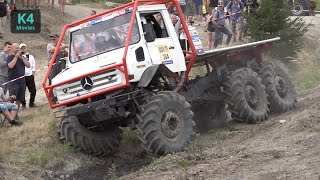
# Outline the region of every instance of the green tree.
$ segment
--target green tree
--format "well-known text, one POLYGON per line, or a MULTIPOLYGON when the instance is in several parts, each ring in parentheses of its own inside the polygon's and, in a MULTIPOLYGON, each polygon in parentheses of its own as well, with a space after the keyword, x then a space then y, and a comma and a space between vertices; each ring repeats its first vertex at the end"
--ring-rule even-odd
POLYGON ((248 28, 249 30, 248 34, 254 42, 255 41, 278 37, 282 38, 280 42, 275 43, 274 47, 271 53, 270 52, 271 57, 276 58, 283 59, 287 57, 294 56, 303 46, 303 36, 306 31, 307 33, 307 26, 301 18, 297 17, 290 17, 291 11, 289 6, 286 1, 280 0, 262 0, 259 9, 250 13, 247 17, 248 28))

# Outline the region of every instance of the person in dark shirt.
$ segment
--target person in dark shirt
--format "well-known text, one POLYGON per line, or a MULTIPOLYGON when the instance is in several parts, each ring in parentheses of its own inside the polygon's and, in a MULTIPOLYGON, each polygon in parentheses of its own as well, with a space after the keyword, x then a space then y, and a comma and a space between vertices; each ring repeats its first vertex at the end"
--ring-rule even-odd
POLYGON ((8 73, 8 81, 14 81, 10 83, 9 84, 9 92, 10 96, 15 95, 16 99, 16 103, 19 109, 20 107, 21 101, 25 101, 25 92, 26 88, 24 74, 25 76, 25 67, 30 67, 30 64, 27 59, 22 56, 23 52, 17 43, 13 43, 12 46, 11 54, 7 58, 7 64, 9 68, 8 73))
POLYGON ((207 6, 209 11, 209 15, 212 11, 212 10, 216 8, 217 6, 218 8, 218 0, 208 0, 207 2, 207 6))
POLYGON ((4 38, 3 37, 4 29, 6 24, 7 16, 9 13, 10 15, 10 10, 9 6, 5 0, 0 0, 0 39, 4 38))

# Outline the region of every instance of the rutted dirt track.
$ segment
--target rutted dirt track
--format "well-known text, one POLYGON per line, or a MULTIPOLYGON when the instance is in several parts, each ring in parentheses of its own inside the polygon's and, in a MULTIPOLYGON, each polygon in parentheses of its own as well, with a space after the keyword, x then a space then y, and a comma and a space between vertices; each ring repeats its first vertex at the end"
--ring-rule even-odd
POLYGON ((98 158, 78 153, 64 160, 59 164, 55 164, 46 168, 46 172, 41 174, 41 178, 52 179, 56 178, 63 179, 111 179, 115 178, 126 179, 162 179, 166 180, 171 179, 282 179, 320 179, 320 170, 318 166, 320 163, 320 145, 319 141, 320 137, 320 86, 308 92, 299 96, 297 107, 294 111, 289 112, 279 115, 271 115, 267 121, 255 125, 251 125, 233 122, 229 122, 226 127, 213 130, 196 138, 195 142, 184 152, 169 155, 160 158, 152 162, 152 156, 145 154, 138 144, 134 144, 122 143, 121 150, 112 157, 102 158, 98 158))
POLYGON ((0 166, 0 177, 8 179, 88 179, 111 179, 115 178, 126 179, 143 179, 147 180, 152 179, 227 179, 320 179, 320 170, 318 166, 320 162, 320 145, 319 141, 320 137, 320 86, 311 91, 299 96, 299 101, 295 110, 281 115, 273 115, 266 121, 258 124, 252 125, 231 122, 225 127, 220 129, 216 129, 206 134, 197 137, 195 143, 184 152, 169 155, 160 158, 152 162, 152 157, 144 153, 138 144, 134 144, 122 143, 121 150, 112 157, 100 158, 95 157, 81 153, 76 153, 58 163, 48 165, 42 170, 35 170, 28 168, 16 168, 0 166))
POLYGON ((122 178, 125 179, 320 179, 320 170, 319 166, 320 160, 320 136, 319 132, 320 128, 320 86, 308 94, 301 96, 296 109, 293 111, 277 116, 272 116, 265 122, 254 125, 250 125, 235 123, 231 123, 225 128, 203 136, 198 145, 208 145, 197 158, 191 156, 189 160, 190 152, 181 153, 167 158, 168 163, 156 165, 149 170, 140 171, 122 178))

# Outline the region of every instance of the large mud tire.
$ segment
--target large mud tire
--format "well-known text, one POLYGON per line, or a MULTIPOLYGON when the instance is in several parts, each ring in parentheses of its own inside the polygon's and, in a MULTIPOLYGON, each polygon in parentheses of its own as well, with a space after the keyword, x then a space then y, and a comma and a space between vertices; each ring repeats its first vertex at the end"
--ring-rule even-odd
POLYGON ((297 101, 296 98, 296 91, 295 91, 293 83, 289 74, 288 71, 283 63, 279 61, 275 60, 273 61, 269 61, 264 64, 260 74, 262 79, 262 83, 264 84, 266 88, 265 90, 268 95, 269 107, 270 111, 276 113, 282 113, 293 109, 294 108, 297 101))
POLYGON ((142 111, 137 116, 139 120, 139 124, 136 126, 139 132, 138 137, 142 141, 142 145, 147 151, 155 153, 157 155, 163 155, 168 153, 171 151, 180 151, 184 149, 190 141, 193 131, 193 126, 195 126, 193 119, 193 113, 190 109, 190 104, 186 101, 184 97, 174 92, 168 92, 164 91, 157 94, 149 98, 145 104, 141 106, 142 111))
POLYGON ((93 131, 88 129, 80 124, 78 120, 74 115, 70 117, 65 117, 61 119, 60 136, 60 140, 64 140, 68 143, 72 144, 77 150, 81 150, 89 154, 93 154, 97 156, 108 156, 114 154, 118 150, 121 139, 120 135, 121 131, 117 126, 110 126, 109 128, 102 131, 93 131))
POLYGON ((226 109, 225 106, 224 102, 218 101, 195 101, 191 103, 191 109, 194 113, 194 120, 196 124, 196 132, 201 133, 205 133, 212 129, 217 128, 223 127, 228 121, 230 119, 226 109))
POLYGON ((229 74, 225 80, 223 84, 226 95, 227 96, 226 101, 228 105, 228 110, 232 113, 232 117, 238 120, 243 121, 247 123, 254 123, 265 120, 267 117, 268 109, 268 105, 267 96, 264 89, 266 88, 262 85, 261 80, 257 75, 257 73, 248 68, 239 68, 229 74))

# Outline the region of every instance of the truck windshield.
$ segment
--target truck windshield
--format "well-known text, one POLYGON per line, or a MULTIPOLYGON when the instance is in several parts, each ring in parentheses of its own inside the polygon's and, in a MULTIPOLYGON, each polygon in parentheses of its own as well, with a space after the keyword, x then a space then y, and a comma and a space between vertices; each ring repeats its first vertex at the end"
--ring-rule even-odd
MULTIPOLYGON (((96 23, 88 27, 82 28, 71 33, 70 34, 70 49, 69 58, 72 63, 80 61, 99 54, 109 51, 124 47, 127 39, 127 34, 129 30, 129 26, 132 12, 117 17, 96 23)), ((140 39, 139 33, 138 26, 135 20, 132 32, 130 43, 131 44, 137 43, 140 39)))

